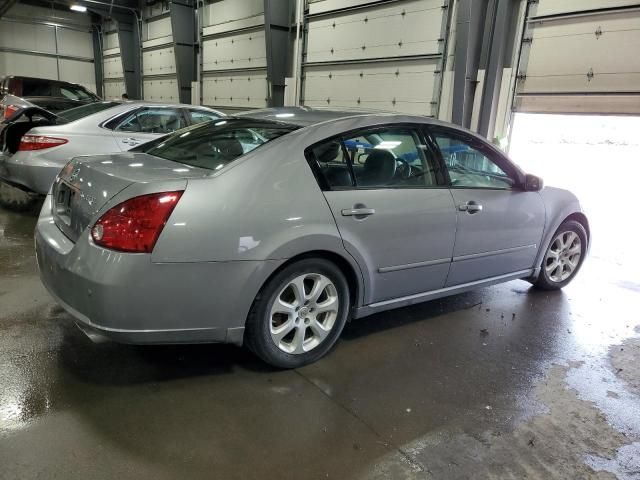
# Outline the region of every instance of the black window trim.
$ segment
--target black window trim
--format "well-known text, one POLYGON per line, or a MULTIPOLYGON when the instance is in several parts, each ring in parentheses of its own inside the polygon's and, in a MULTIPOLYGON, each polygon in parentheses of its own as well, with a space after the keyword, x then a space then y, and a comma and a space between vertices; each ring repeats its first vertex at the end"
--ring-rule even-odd
POLYGON ((407 122, 374 125, 353 129, 328 137, 305 148, 304 155, 322 191, 385 190, 422 190, 448 188, 450 184, 447 171, 439 152, 435 150, 431 144, 430 138, 424 128, 427 124, 407 122), (413 130, 418 136, 420 142, 428 148, 424 155, 430 155, 433 160, 434 173, 436 184, 431 186, 426 185, 416 186, 393 185, 389 186, 358 186, 356 180, 351 158, 346 149, 345 140, 356 136, 360 133, 373 133, 390 128, 404 128, 413 130), (318 146, 334 140, 339 141, 348 166, 351 178, 352 186, 348 187, 331 187, 321 171, 319 163, 313 151, 318 146))
POLYGON ((484 190, 505 191, 524 190, 524 173, 498 149, 490 143, 485 140, 480 139, 465 132, 451 127, 439 125, 426 125, 425 127, 425 134, 428 135, 430 143, 443 168, 448 188, 453 189, 471 189, 484 190), (509 178, 514 181, 514 185, 508 188, 471 186, 457 186, 452 184, 448 169, 443 155, 435 138, 439 131, 446 136, 468 143, 470 147, 475 148, 474 145, 479 144, 483 148, 479 151, 506 173, 509 178))

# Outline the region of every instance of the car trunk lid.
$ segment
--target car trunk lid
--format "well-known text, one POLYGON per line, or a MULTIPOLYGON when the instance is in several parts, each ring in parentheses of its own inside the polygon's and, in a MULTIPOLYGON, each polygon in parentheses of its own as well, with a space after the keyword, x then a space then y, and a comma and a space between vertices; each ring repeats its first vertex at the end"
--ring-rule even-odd
POLYGON ((56 125, 65 122, 58 116, 40 107, 28 104, 7 103, 6 98, 2 103, 2 118, 4 118, 4 113, 10 105, 12 107, 17 107, 17 110, 11 110, 11 115, 7 118, 0 121, 0 151, 2 155, 9 156, 13 155, 18 149, 22 137, 30 130, 34 127, 56 125))
POLYGON ((53 202, 53 214, 56 224, 67 237, 75 241, 89 225, 96 214, 115 196, 126 188, 136 183, 143 184, 201 177, 211 173, 211 171, 195 167, 189 167, 143 153, 126 153, 122 154, 100 155, 75 158, 66 165, 58 176, 52 187, 53 202))

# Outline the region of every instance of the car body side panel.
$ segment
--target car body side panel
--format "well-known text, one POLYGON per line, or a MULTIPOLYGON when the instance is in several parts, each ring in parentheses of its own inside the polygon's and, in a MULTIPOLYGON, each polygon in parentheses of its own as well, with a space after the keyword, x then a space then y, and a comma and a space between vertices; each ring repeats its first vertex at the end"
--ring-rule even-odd
POLYGON ((468 283, 484 278, 501 275, 532 268, 539 249, 545 223, 545 206, 538 192, 528 192, 516 189, 509 190, 471 189, 456 188, 451 190, 457 205, 464 205, 468 202, 473 201, 482 206, 483 210, 473 213, 458 210, 458 224, 451 268, 446 286, 468 283))

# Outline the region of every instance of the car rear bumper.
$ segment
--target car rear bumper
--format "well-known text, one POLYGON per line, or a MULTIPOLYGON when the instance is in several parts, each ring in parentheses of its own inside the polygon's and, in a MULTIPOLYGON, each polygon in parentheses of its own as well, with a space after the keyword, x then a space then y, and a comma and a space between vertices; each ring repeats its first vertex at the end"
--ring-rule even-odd
POLYGON ((95 340, 107 338, 118 342, 138 344, 223 342, 242 344, 245 320, 259 287, 257 280, 277 266, 269 261, 202 262, 196 263, 152 263, 150 255, 121 253, 103 249, 94 245, 86 231, 75 244, 65 236, 55 224, 50 214, 51 196, 47 196, 36 229, 36 254, 42 282, 58 303, 74 317, 83 331, 95 340))
POLYGON ((41 195, 45 195, 49 190, 56 177, 64 165, 62 165, 28 155, 20 155, 20 153, 12 155, 0 154, 0 178, 10 184, 41 195))

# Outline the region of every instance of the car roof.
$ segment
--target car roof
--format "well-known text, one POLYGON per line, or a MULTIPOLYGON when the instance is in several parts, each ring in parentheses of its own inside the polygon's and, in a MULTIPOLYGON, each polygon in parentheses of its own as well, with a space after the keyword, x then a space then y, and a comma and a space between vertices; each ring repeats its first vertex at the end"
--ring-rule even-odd
POLYGON ((303 127, 327 121, 336 120, 342 118, 358 116, 398 114, 393 112, 359 109, 345 109, 339 110, 321 108, 299 107, 278 107, 276 108, 268 108, 243 112, 233 115, 236 117, 276 121, 298 126, 303 127))

